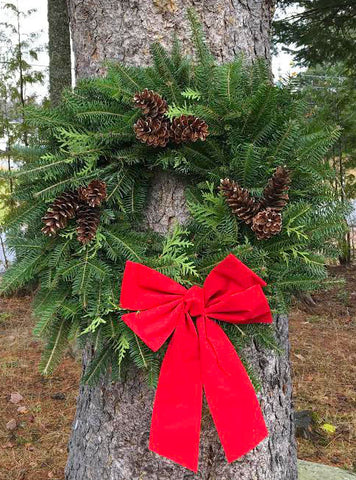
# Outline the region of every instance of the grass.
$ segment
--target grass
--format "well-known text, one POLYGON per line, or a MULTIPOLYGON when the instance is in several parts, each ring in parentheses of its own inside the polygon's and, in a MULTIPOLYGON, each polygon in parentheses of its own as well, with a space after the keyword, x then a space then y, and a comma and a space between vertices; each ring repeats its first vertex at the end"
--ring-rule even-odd
MULTIPOLYGON (((0 480, 63 480, 70 430, 75 411, 75 405, 81 365, 68 354, 50 379, 40 376, 37 368, 41 351, 41 343, 32 336, 33 321, 30 312, 30 297, 0 299, 0 480), (10 394, 16 392, 23 396, 23 400, 17 404, 10 403, 10 394), (10 432, 5 426, 13 418, 16 422, 16 428, 10 432), (18 407, 26 407, 20 413, 18 407)), ((356 358, 356 267, 348 269, 334 267, 330 273, 337 278, 346 276, 346 285, 327 292, 321 292, 315 298, 317 305, 313 310, 304 310, 301 306, 295 307, 290 317, 291 331, 292 360, 294 377, 295 407, 301 410, 312 410, 320 432, 324 424, 330 424, 335 427, 335 433, 324 433, 310 440, 298 439, 299 458, 351 469, 355 467, 352 462, 356 444, 356 401, 354 385, 356 358)))

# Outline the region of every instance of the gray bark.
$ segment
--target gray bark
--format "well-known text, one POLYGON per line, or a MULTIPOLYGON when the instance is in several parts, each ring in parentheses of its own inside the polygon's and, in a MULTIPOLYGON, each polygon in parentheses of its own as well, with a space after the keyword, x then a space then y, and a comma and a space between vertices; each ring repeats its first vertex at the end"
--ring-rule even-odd
POLYGON ((50 100, 53 105, 59 104, 63 89, 67 87, 71 87, 71 53, 70 40, 69 19, 66 0, 47 0, 48 12, 49 38, 49 80, 50 100))
MULTIPOLYGON (((289 359, 288 318, 279 316, 275 321, 277 334, 283 353, 279 355, 271 351, 260 350, 252 343, 245 353, 261 381, 262 387, 259 397, 270 435, 254 450, 235 463, 227 464, 208 410, 204 408, 202 426, 199 472, 195 474, 149 451, 148 440, 154 393, 134 368, 124 381, 114 384, 105 379, 96 387, 81 386, 78 398, 76 417, 73 424, 66 474, 66 480, 283 480, 297 480, 296 453, 292 414, 292 392, 289 359)), ((133 0, 68 0, 76 64, 76 72, 80 76, 102 73, 101 64, 103 59, 116 59, 133 64, 148 64, 148 45, 155 39, 169 45, 173 29, 183 41, 186 49, 190 50, 184 9, 192 4, 198 10, 214 53, 222 61, 229 60, 240 50, 252 61, 257 55, 269 59, 269 35, 273 0, 217 1, 169 0, 139 1, 133 0)), ((146 225, 162 233, 166 232, 175 221, 184 222, 187 217, 182 179, 164 173, 158 173, 153 182, 146 214, 146 225)), ((83 361, 85 370, 90 358, 87 351, 83 361)))
POLYGON ((154 41, 159 41, 166 47, 170 47, 173 31, 181 39, 187 53, 191 53, 191 45, 188 38, 189 27, 186 15, 186 8, 192 6, 196 9, 203 23, 211 50, 220 62, 231 60, 240 51, 249 59, 260 57, 270 59, 270 41, 269 37, 271 20, 274 9, 275 0, 133 0, 68 0, 74 51, 76 59, 76 75, 85 76, 101 73, 103 60, 116 60, 129 64, 144 65, 149 63, 149 45, 154 41))
POLYGON ((151 184, 151 190, 149 195, 147 208, 145 214, 145 225, 158 233, 164 234, 172 228, 176 222, 184 224, 188 217, 188 211, 185 198, 185 182, 181 179, 168 172, 157 171, 151 184))

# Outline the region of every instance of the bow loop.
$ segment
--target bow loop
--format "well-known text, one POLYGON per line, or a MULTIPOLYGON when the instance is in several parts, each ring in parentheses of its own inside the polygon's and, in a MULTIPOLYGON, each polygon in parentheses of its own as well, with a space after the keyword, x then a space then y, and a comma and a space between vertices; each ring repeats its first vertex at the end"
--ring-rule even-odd
POLYGON ((127 260, 122 283, 120 302, 120 306, 125 309, 132 310, 147 310, 171 302, 180 298, 185 294, 186 290, 184 287, 165 275, 144 265, 127 260))
POLYGON ((210 272, 205 281, 204 286, 206 305, 210 305, 222 296, 234 294, 245 290, 253 286, 258 285, 262 287, 266 286, 266 283, 238 259, 234 255, 230 254, 222 261, 210 272))
POLYGON ((267 300, 261 288, 267 284, 238 259, 234 255, 230 254, 211 271, 204 283, 205 301, 205 312, 209 317, 231 323, 272 323, 272 317, 267 300))

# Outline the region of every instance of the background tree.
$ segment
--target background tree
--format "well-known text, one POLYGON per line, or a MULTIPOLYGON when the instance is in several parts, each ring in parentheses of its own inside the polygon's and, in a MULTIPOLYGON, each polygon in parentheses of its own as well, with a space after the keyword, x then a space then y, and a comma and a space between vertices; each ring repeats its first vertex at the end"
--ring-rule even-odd
POLYGON ((70 41, 69 20, 66 0, 47 0, 48 10, 49 42, 49 81, 50 99, 53 105, 57 105, 60 100, 63 89, 71 86, 71 52, 70 41))
POLYGON ((345 75, 344 65, 329 66, 325 64, 310 68, 299 75, 296 81, 299 85, 303 96, 310 105, 310 120, 314 123, 340 127, 340 137, 329 154, 329 158, 337 174, 337 182, 334 186, 336 195, 343 201, 349 198, 353 198, 355 194, 355 185, 352 177, 347 174, 348 170, 356 167, 356 117, 355 113, 356 95, 355 82, 354 78, 345 75))
MULTIPOLYGON (((303 96, 310 106, 309 118, 311 122, 317 125, 327 125, 341 129, 339 137, 326 157, 326 161, 330 162, 336 174, 334 178, 333 186, 336 198, 346 204, 356 196, 356 185, 354 171, 356 164, 356 117, 355 113, 356 97, 355 80, 353 76, 346 76, 344 64, 329 66, 324 64, 314 67, 310 67, 307 71, 300 74, 296 80, 303 96)), ((351 263, 351 244, 350 233, 347 231, 345 239, 342 243, 342 253, 339 258, 341 263, 351 263)))
MULTIPOLYGON (((36 102, 35 86, 43 83, 44 79, 43 70, 33 67, 32 63, 38 60, 38 54, 41 46, 36 46, 38 35, 35 31, 28 35, 23 35, 22 20, 29 17, 36 11, 32 9, 21 11, 15 3, 7 3, 2 1, 0 6, 7 20, 0 23, 2 30, 0 38, 0 160, 2 168, 2 173, 11 171, 16 160, 14 145, 29 145, 31 141, 31 130, 26 120, 25 108, 36 102)), ((2 235, 2 226, 5 215, 13 206, 9 195, 13 190, 13 179, 7 175, 0 180, 1 198, 0 202, 2 213, 0 220, 0 235, 2 235)), ((8 263, 3 242, 5 237, 1 236, 1 247, 5 265, 8 263)))
MULTIPOLYGON (((5 245, 5 238, 3 235, 2 227, 5 217, 8 213, 8 200, 10 192, 9 189, 9 183, 1 177, 0 180, 0 238, 0 270, 7 269, 9 265, 8 256, 5 245)), ((3 169, 0 166, 0 174, 3 169)))
POLYGON ((2 105, 3 109, 2 113, 3 125, 3 130, 6 134, 9 145, 8 151, 14 143, 12 137, 27 146, 29 142, 29 128, 26 121, 25 110, 27 106, 34 102, 35 98, 34 89, 30 92, 29 87, 43 82, 44 78, 43 72, 39 69, 33 67, 32 62, 38 60, 39 46, 34 46, 38 37, 38 33, 34 32, 25 35, 22 30, 22 19, 31 16, 36 10, 32 9, 24 11, 20 10, 14 3, 3 3, 2 7, 8 16, 8 21, 0 23, 3 28, 3 35, 1 39, 1 64, 2 105))
POLYGON ((356 42, 355 38, 356 24, 356 6, 354 2, 335 0, 279 0, 279 6, 285 9, 285 15, 281 18, 274 21, 275 41, 285 45, 284 49, 292 53, 297 62, 311 66, 326 62, 333 64, 340 62, 348 69, 353 72, 356 61, 356 42), (288 7, 293 7, 292 13, 288 7))
MULTIPOLYGON (((279 4, 284 12, 284 16, 274 22, 275 43, 280 42, 286 44, 282 48, 292 53, 298 63, 309 66, 308 72, 299 76, 300 85, 309 102, 314 106, 311 112, 311 117, 314 122, 322 122, 339 126, 341 134, 331 153, 331 162, 337 174, 334 186, 336 196, 340 198, 345 202, 355 197, 354 169, 355 165, 354 152, 354 141, 355 119, 353 106, 355 97, 355 51, 356 8, 354 2, 341 2, 334 0, 309 0, 305 1, 281 0, 279 4)), ((351 244, 350 231, 343 242, 343 253, 340 257, 341 263, 348 263, 351 258, 351 244)))

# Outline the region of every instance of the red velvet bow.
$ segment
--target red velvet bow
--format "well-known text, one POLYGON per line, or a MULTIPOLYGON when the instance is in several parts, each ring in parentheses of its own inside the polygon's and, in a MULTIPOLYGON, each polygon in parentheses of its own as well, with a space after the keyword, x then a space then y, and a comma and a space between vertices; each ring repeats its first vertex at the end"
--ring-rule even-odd
POLYGON ((120 302, 122 307, 136 312, 123 315, 122 320, 154 351, 158 350, 173 332, 172 337, 162 364, 153 410, 150 437, 150 449, 196 472, 198 467, 199 443, 203 388, 216 427, 228 461, 232 462, 259 444, 268 434, 256 394, 248 376, 233 346, 219 325, 211 318, 232 323, 244 324, 251 323, 272 323, 270 308, 261 287, 267 284, 232 254, 231 254, 212 270, 205 280, 204 287, 194 286, 188 290, 168 277, 144 265, 128 261, 125 268, 120 302), (191 318, 196 317, 196 327, 191 318))

